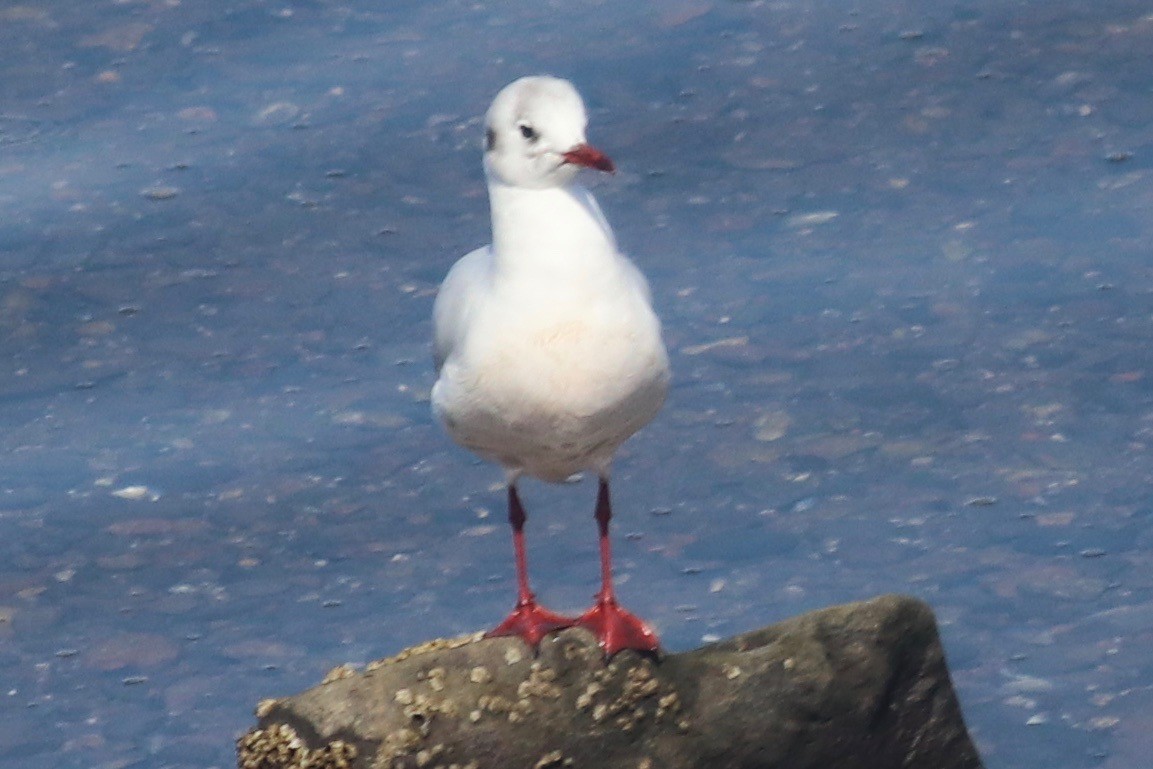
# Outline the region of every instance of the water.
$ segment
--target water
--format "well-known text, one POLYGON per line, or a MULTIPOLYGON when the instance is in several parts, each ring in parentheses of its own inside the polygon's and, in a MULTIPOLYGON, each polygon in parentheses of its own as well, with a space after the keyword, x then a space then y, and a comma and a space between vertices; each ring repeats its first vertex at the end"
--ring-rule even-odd
MULTIPOLYGON (((509 610, 514 588, 498 473, 453 446, 428 417, 430 308, 435 287, 454 258, 488 238, 477 119, 500 86, 522 74, 546 71, 575 79, 593 110, 590 136, 622 169, 595 189, 622 243, 650 277, 673 354, 676 384, 662 417, 624 448, 615 475, 621 597, 676 651, 829 604, 900 590, 934 605, 967 718, 989 767, 1134 767, 1153 749, 1153 588, 1151 502, 1153 275, 1150 267, 1153 19, 1142 2, 827 2, 550 3, 516 10, 468 3, 56 2, 0 6, 0 441, 0 762, 7 767, 227 767, 257 699, 300 691, 340 662, 362 663, 423 639, 489 627, 509 610)), ((592 485, 524 487, 536 589, 556 609, 583 608, 597 584, 592 485)))

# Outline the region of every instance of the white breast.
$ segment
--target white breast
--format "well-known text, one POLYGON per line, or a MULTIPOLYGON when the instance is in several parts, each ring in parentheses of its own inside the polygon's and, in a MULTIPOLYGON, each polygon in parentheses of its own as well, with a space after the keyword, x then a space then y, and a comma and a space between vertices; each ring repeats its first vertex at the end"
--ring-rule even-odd
MULTIPOLYGON (((668 359, 642 277, 623 256, 615 255, 615 263, 594 280, 568 281, 525 279, 493 280, 491 253, 463 265, 460 279, 474 282, 471 291, 445 281, 449 293, 470 297, 456 319, 458 332, 447 353, 433 395, 434 409, 456 441, 510 469, 557 481, 583 469, 604 469, 619 445, 656 415, 664 400, 669 376, 668 359)), ((449 308, 438 307, 438 331, 449 325, 449 308)), ((450 306, 459 310, 463 300, 456 298, 450 306)))

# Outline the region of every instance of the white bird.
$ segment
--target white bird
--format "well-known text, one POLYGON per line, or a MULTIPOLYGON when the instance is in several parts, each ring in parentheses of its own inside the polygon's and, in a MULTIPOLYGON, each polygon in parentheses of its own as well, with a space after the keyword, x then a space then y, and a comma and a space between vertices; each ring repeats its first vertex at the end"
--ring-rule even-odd
POLYGON ((519 635, 534 649, 547 632, 575 625, 591 629, 608 657, 625 648, 656 652, 660 642, 644 622, 618 605, 613 588, 608 530, 611 513, 609 486, 610 465, 617 447, 655 417, 664 402, 670 376, 668 358, 645 278, 628 258, 619 253, 613 234, 593 195, 575 180, 582 167, 614 173, 613 161, 586 142, 587 115, 581 97, 571 83, 551 76, 522 77, 501 90, 486 113, 484 162, 492 217, 492 244, 466 254, 449 270, 434 304, 436 382, 432 391, 432 409, 455 442, 504 467, 516 562, 518 601, 511 615, 488 635, 519 635), (516 487, 523 473, 557 484, 582 471, 594 471, 600 476, 595 515, 599 530, 602 585, 593 607, 579 617, 565 617, 539 606, 529 586, 523 532, 526 517, 516 487))

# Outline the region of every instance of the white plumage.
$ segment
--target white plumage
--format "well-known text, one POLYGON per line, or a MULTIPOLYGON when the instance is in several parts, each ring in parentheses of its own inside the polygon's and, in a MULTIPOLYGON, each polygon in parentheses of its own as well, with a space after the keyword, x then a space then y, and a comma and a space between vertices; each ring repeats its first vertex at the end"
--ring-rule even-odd
MULTIPOLYGON (((575 180, 581 166, 613 171, 612 161, 585 141, 587 117, 579 95, 569 82, 551 77, 527 77, 502 89, 487 112, 485 165, 492 216, 492 244, 468 253, 453 266, 442 285, 434 306, 435 350, 438 378, 432 392, 433 410, 455 441, 505 468, 509 487, 510 516, 516 538, 522 604, 529 601, 528 612, 538 611, 523 572, 523 513, 514 484, 522 472, 555 483, 586 469, 600 475, 604 505, 598 500, 597 520, 602 518, 602 573, 607 577, 608 474, 616 448, 656 415, 664 401, 669 379, 668 359, 645 279, 629 259, 618 251, 614 236, 594 197, 575 180)), ((515 613, 496 633, 518 633, 534 644, 562 618, 553 615, 547 628, 526 628, 515 613)), ((600 626, 584 618, 567 622, 586 625, 599 634, 608 654, 617 651, 600 626)), ((597 602, 611 601, 610 610, 640 623, 617 606, 607 580, 597 602)), ((624 646, 639 647, 634 638, 624 646)))

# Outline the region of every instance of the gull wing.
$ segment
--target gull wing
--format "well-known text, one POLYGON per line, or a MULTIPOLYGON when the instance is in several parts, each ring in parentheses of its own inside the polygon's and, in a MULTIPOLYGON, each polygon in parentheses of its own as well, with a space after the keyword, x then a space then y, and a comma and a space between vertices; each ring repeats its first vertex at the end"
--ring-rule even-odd
POLYGON ((457 261, 449 271, 438 292, 433 308, 434 334, 434 359, 436 371, 439 373, 445 361, 452 355, 454 348, 461 343, 468 329, 470 317, 480 296, 491 279, 492 257, 492 246, 486 246, 468 253, 457 261))

